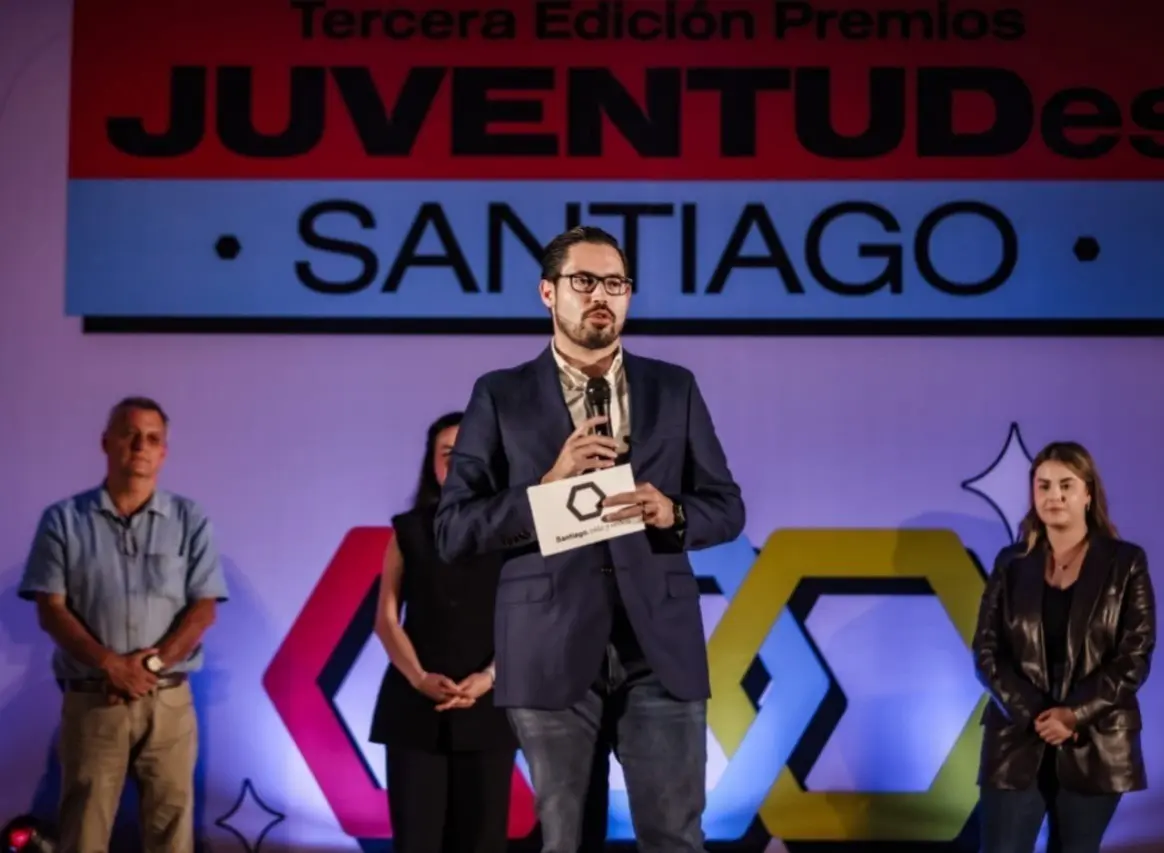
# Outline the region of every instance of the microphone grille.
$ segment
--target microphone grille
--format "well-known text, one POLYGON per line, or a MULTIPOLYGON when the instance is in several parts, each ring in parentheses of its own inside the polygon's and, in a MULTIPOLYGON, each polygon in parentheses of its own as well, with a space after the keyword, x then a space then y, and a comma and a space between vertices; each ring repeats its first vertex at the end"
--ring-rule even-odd
POLYGON ((611 392, 609 383, 604 377, 595 377, 588 380, 585 391, 587 399, 596 403, 604 403, 609 401, 611 392))

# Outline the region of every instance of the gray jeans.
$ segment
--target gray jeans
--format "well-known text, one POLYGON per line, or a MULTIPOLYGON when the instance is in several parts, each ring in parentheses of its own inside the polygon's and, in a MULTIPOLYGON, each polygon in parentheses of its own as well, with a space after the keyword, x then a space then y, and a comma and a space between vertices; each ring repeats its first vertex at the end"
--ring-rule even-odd
POLYGON ((509 709, 508 713, 531 773, 543 842, 542 853, 574 853, 579 849, 584 809, 596 743, 608 736, 624 773, 638 849, 647 853, 701 853, 704 849, 701 819, 706 797, 706 701, 680 701, 669 695, 644 661, 638 660, 623 665, 613 645, 608 647, 604 674, 579 702, 566 710, 509 709))

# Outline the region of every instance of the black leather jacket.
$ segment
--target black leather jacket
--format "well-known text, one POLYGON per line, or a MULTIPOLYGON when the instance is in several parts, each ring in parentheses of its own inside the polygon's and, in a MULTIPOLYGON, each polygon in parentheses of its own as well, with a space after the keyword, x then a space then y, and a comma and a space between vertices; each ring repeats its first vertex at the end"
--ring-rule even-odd
POLYGON ((1069 619, 1065 684, 1049 684, 1042 626, 1042 609, 1046 547, 1041 544, 1024 556, 1022 546, 1010 546, 1000 553, 982 599, 973 646, 977 674, 993 698, 983 716, 984 733, 979 778, 981 786, 1018 790, 1035 784, 1045 749, 1057 749, 1056 768, 1062 786, 1083 793, 1125 792, 1143 789, 1147 784, 1140 742, 1141 715, 1136 693, 1147 677, 1156 639, 1155 598, 1143 548, 1124 541, 1095 536, 1090 543, 1073 594, 1069 619), (1033 720, 1045 709, 1059 705, 1070 708, 1076 714, 1078 738, 1057 748, 1047 745, 1034 730, 1033 720))

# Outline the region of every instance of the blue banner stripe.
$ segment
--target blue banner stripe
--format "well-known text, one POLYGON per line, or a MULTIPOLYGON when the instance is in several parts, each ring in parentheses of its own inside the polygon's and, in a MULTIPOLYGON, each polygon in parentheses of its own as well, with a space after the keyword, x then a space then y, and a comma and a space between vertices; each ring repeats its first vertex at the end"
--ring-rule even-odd
POLYGON ((540 245, 579 218, 627 240, 627 217, 637 223, 634 318, 646 320, 895 320, 1144 319, 1164 317, 1163 183, 1155 182, 642 182, 156 181, 71 180, 68 188, 67 313, 92 317, 538 319, 546 316, 535 290, 539 267, 517 233, 540 245), (306 244, 312 232, 332 244, 306 244))

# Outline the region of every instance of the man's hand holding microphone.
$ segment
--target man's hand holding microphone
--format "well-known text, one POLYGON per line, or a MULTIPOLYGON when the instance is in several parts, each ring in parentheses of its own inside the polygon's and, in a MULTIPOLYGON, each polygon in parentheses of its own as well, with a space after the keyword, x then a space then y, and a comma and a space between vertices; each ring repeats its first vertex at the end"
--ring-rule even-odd
MULTIPOLYGON (((600 429, 610 421, 606 415, 598 415, 585 420, 570 434, 553 466, 541 480, 542 485, 589 472, 614 467, 618 455, 618 443, 609 434, 609 429, 600 429)), ((642 483, 633 491, 607 496, 603 502, 603 507, 623 507, 603 517, 604 521, 611 522, 641 517, 645 524, 662 529, 670 528, 675 524, 674 503, 649 483, 642 483)))
POLYGON ((589 471, 613 467, 618 454, 616 440, 608 435, 599 433, 596 428, 610 421, 605 414, 585 419, 569 436, 552 468, 543 476, 541 483, 546 484, 578 475, 589 471))

